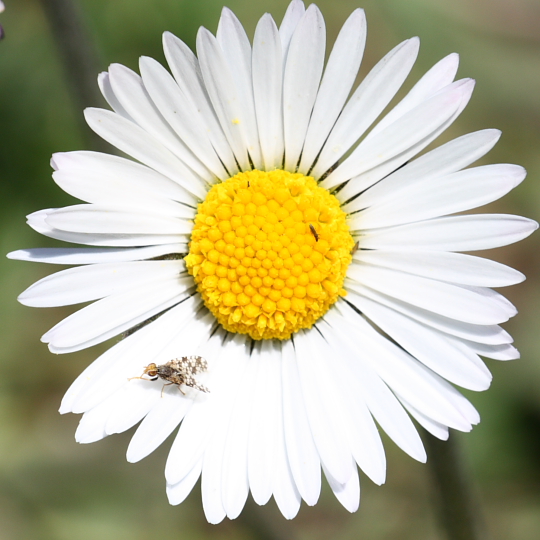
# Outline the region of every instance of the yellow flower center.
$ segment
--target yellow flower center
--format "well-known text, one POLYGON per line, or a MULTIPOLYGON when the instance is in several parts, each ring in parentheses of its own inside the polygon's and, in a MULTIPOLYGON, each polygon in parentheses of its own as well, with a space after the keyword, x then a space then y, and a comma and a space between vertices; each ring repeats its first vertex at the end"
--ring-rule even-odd
POLYGON ((319 186, 313 178, 280 170, 267 172, 254 170, 241 173, 212 187, 203 203, 199 205, 192 234, 189 253, 185 258, 188 270, 194 277, 206 305, 227 331, 249 334, 253 339, 287 339, 298 330, 311 327, 339 297, 346 294, 342 287, 354 243, 347 226, 344 213, 335 197, 319 186))

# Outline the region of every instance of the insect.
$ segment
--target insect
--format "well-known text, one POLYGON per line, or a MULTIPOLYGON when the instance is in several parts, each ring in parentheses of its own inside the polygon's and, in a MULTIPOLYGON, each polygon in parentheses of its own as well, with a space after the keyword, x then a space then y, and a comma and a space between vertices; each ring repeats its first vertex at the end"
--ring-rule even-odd
POLYGON ((319 236, 315 228, 312 224, 309 224, 309 227, 311 232, 315 238, 315 239, 318 243, 319 237, 319 236))
POLYGON ((353 247, 351 251, 351 255, 353 255, 355 254, 359 247, 359 241, 356 241, 356 242, 353 247))
POLYGON ((185 385, 205 393, 209 392, 208 388, 198 383, 193 375, 203 372, 207 370, 207 361, 203 358, 199 356, 186 356, 180 358, 174 359, 164 364, 160 365, 152 363, 145 367, 143 373, 140 377, 133 377, 128 380, 136 379, 149 380, 154 381, 160 378, 168 382, 163 385, 162 394, 165 386, 173 385, 177 385, 178 389, 185 395, 185 393, 180 386, 185 385), (145 378, 144 375, 148 375, 149 379, 145 378))

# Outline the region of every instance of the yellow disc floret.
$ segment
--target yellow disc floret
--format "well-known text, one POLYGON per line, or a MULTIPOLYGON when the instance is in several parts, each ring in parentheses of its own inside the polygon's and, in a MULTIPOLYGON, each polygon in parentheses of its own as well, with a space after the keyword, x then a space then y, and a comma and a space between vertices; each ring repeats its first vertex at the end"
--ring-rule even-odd
POLYGON ((298 330, 311 327, 344 292, 342 286, 354 243, 347 226, 344 213, 335 197, 319 186, 313 178, 280 170, 267 172, 254 170, 241 173, 213 187, 199 208, 192 234, 189 253, 185 258, 188 270, 194 277, 206 305, 227 331, 249 334, 253 339, 286 339, 298 330))

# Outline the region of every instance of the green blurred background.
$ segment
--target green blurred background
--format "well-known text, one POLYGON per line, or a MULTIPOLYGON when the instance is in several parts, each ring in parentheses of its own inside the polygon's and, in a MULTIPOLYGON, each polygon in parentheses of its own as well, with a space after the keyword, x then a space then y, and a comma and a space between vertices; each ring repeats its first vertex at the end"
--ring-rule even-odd
MULTIPOLYGON (((433 512, 429 469, 407 457, 387 440, 388 484, 378 487, 362 476, 362 502, 358 513, 348 514, 325 486, 317 507, 303 505, 296 520, 287 523, 272 503, 261 509, 250 509, 238 520, 210 527, 204 520, 198 486, 183 505, 170 507, 165 496, 164 465, 170 441, 140 464, 127 464, 124 455, 132 431, 87 446, 75 444, 73 435, 79 418, 75 415, 61 416, 57 413, 61 397, 72 381, 108 344, 64 357, 50 354, 38 337, 72 310, 62 308, 42 310, 26 308, 16 302, 17 293, 52 271, 53 267, 0 259, 0 296, 2 304, 0 334, 0 539, 54 540, 208 538, 265 538, 258 529, 270 530, 275 538, 443 539, 433 512)), ((460 77, 474 77, 478 83, 471 103, 443 139, 488 127, 502 128, 503 138, 484 162, 515 162, 528 168, 528 179, 511 194, 485 210, 519 214, 540 219, 540 0, 320 0, 330 44, 349 13, 358 6, 366 9, 369 32, 362 74, 400 41, 418 34, 423 42, 418 61, 405 86, 409 88, 438 59, 454 51, 461 54, 460 77)), ((6 0, 6 11, 0 17, 7 36, 0 44, 0 156, 1 188, 0 237, 2 253, 25 247, 55 245, 24 225, 24 215, 42 208, 63 206, 72 202, 51 180, 49 162, 52 152, 88 148, 89 131, 81 127, 82 113, 70 91, 51 29, 39 0, 6 0)), ((504 292, 521 313, 506 325, 522 354, 522 360, 506 363, 487 361, 495 377, 491 389, 483 394, 466 393, 481 413, 482 422, 472 433, 459 436, 483 503, 489 529, 495 539, 536 540, 540 526, 540 373, 538 316, 540 251, 538 234, 522 243, 487 254, 524 272, 529 280, 504 292)), ((99 72, 115 61, 137 70, 138 57, 145 54, 164 62, 160 33, 169 29, 193 47, 197 28, 202 25, 215 32, 223 0, 78 0, 99 56, 99 72)), ((228 0, 226 4, 238 15, 251 38, 258 18, 267 10, 280 22, 289 0, 228 0)), ((97 100, 87 106, 104 106, 97 100)))

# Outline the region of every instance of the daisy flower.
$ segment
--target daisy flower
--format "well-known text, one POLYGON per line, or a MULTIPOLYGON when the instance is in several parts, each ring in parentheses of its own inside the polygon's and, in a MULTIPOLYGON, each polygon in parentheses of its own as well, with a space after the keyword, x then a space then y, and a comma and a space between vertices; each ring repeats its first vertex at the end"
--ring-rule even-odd
POLYGON ((378 485, 385 481, 385 458, 379 428, 410 456, 422 462, 427 458, 413 419, 438 438, 447 439, 449 428, 468 432, 479 420, 478 413, 453 385, 476 391, 488 389, 491 376, 480 356, 506 361, 519 357, 509 334, 498 325, 516 314, 515 308, 493 288, 522 282, 522 273, 484 258, 459 253, 498 247, 526 238, 538 225, 518 216, 462 213, 500 198, 525 178, 524 168, 505 164, 468 167, 493 148, 501 133, 492 129, 470 133, 416 157, 462 113, 475 85, 471 79, 454 80, 459 56, 451 54, 429 70, 395 106, 382 115, 404 82, 416 58, 420 40, 411 38, 390 51, 352 92, 364 49, 367 28, 363 11, 357 8, 344 24, 325 64, 325 24, 318 7, 292 0, 279 29, 268 13, 258 21, 252 45, 234 13, 224 8, 215 37, 203 27, 197 35, 197 56, 175 35, 164 33, 163 45, 170 72, 151 57, 140 58, 140 75, 116 63, 98 77, 101 90, 112 110, 86 109, 86 121, 97 134, 133 159, 82 150, 53 155, 54 182, 84 204, 32 213, 27 223, 42 235, 87 247, 20 250, 9 255, 16 259, 75 266, 38 281, 18 297, 24 305, 39 307, 90 303, 51 328, 42 339, 53 353, 71 353, 123 336, 81 374, 64 396, 60 412, 84 413, 76 433, 77 442, 90 443, 137 426, 126 455, 132 463, 147 456, 178 428, 165 468, 168 499, 174 506, 183 501, 201 476, 202 502, 207 519, 213 523, 239 516, 250 491, 256 503, 263 505, 273 496, 285 518, 295 517, 302 499, 310 506, 318 502, 322 470, 334 494, 349 512, 358 509, 360 491, 358 467, 378 485))

